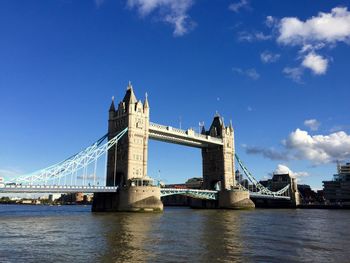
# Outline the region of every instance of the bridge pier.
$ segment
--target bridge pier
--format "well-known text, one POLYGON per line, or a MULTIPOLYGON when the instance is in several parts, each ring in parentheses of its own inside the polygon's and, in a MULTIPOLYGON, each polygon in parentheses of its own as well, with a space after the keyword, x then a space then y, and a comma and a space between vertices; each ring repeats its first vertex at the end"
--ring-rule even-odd
POLYGON ((219 208, 230 209, 250 209, 255 208, 255 205, 251 199, 250 200, 249 192, 238 189, 233 189, 235 190, 224 190, 219 192, 218 201, 219 199, 219 208))
POLYGON ((256 204, 252 201, 249 196, 249 192, 238 189, 234 189, 232 190, 223 190, 218 192, 218 200, 208 200, 192 199, 190 204, 191 208, 208 209, 254 209, 256 204))
POLYGON ((155 186, 128 186, 120 189, 115 193, 95 193, 92 208, 92 212, 115 212, 119 211, 132 212, 159 212, 163 211, 163 204, 160 199, 160 188, 155 186))

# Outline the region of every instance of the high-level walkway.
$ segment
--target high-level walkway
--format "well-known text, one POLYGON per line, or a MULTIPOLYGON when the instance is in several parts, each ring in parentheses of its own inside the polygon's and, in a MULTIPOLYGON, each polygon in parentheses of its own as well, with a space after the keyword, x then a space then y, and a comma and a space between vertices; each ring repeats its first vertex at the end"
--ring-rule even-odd
POLYGON ((176 128, 170 126, 166 126, 150 122, 149 127, 149 137, 152 139, 167 142, 190 146, 200 148, 204 148, 209 146, 207 145, 223 145, 223 140, 219 138, 212 137, 208 135, 204 135, 196 132, 192 129, 184 130, 176 128))

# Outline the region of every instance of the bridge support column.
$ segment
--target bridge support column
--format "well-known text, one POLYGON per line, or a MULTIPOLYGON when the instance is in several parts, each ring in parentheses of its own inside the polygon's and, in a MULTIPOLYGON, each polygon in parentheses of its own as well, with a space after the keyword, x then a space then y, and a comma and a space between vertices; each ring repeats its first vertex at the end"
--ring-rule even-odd
POLYGON ((120 211, 137 212, 159 212, 163 211, 163 204, 160 200, 160 188, 155 186, 133 186, 129 187, 124 187, 119 189, 117 193, 99 193, 94 195, 94 199, 92 209, 93 212, 116 212, 120 211))
POLYGON ((158 212, 163 211, 163 204, 160 199, 160 188, 153 186, 137 186, 133 187, 126 187, 120 190, 118 211, 133 211, 140 212, 138 211, 145 212, 158 212))
POLYGON ((255 206, 252 200, 250 199, 249 192, 238 189, 235 189, 231 190, 224 190, 219 192, 218 197, 218 202, 219 208, 230 209, 248 209, 255 208, 255 206))

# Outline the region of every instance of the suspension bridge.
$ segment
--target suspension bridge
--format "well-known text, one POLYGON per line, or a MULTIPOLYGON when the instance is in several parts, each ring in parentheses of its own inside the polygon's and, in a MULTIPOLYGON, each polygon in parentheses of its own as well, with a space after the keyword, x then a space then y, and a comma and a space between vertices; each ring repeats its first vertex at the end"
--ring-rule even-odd
MULTIPOLYGON (((106 143, 107 135, 105 135, 90 146, 68 158, 63 161, 26 175, 19 176, 14 180, 3 184, 0 188, 0 193, 72 193, 76 192, 93 193, 109 193, 118 192, 118 185, 111 186, 101 185, 97 180, 98 176, 97 164, 100 159, 106 159, 108 151, 113 147, 117 147, 119 140, 126 134, 128 129, 126 128, 106 143), (88 169, 93 169, 92 177, 87 174, 88 169)), ((290 186, 289 184, 278 191, 272 191, 261 184, 249 171, 238 156, 239 155, 235 155, 237 161, 249 181, 250 181, 252 188, 257 190, 249 190, 239 183, 236 185, 240 190, 249 191, 251 197, 255 197, 271 199, 281 199, 290 200, 289 194, 290 186)), ((211 200, 217 200, 218 196, 218 190, 194 189, 160 188, 161 197, 172 195, 185 195, 195 198, 211 200)), ((102 173, 106 174, 106 169, 102 173)))
POLYGON ((75 192, 94 193, 93 211, 117 211, 162 210, 161 197, 172 195, 184 195, 203 200, 198 206, 203 207, 212 207, 211 201, 216 202, 216 208, 253 208, 254 204, 249 197, 266 199, 293 200, 295 192, 295 186, 288 184, 277 190, 270 189, 259 182, 250 172, 235 152, 234 141, 234 130, 231 122, 227 127, 222 117, 216 114, 208 131, 203 125, 200 134, 191 129, 185 130, 150 122, 150 108, 147 93, 144 102, 137 100, 130 82, 124 97, 115 107, 113 96, 109 110, 108 129, 107 133, 88 147, 66 159, 48 167, 20 177, 0 185, 0 193, 70 193, 75 192), (201 189, 177 189, 165 188, 155 185, 154 180, 147 175, 148 150, 148 139, 192 147, 199 148, 202 154, 203 176, 203 184, 201 189), (235 158, 250 184, 243 184, 235 179, 235 158))

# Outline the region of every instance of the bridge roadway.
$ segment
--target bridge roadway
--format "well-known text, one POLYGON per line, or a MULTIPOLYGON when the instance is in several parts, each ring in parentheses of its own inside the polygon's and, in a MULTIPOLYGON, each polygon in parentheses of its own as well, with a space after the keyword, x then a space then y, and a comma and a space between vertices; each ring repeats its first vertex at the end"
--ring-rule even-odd
POLYGON ((213 137, 195 132, 193 129, 184 130, 176 128, 170 126, 166 126, 150 122, 149 127, 149 138, 152 139, 167 142, 179 144, 189 146, 200 148, 205 148, 209 145, 223 145, 222 139, 213 137))
MULTIPOLYGON (((119 186, 113 187, 115 186, 69 186, 47 185, 6 185, 1 187, 0 188, 0 194, 3 193, 70 193, 83 192, 85 193, 116 192, 119 186)), ((201 199, 217 200, 218 196, 218 191, 212 190, 189 189, 187 188, 182 189, 176 188, 161 188, 161 197, 166 196, 179 194, 201 199)), ((288 196, 271 195, 261 194, 257 192, 250 192, 250 197, 254 198, 273 199, 277 199, 290 200, 290 197, 288 196)))
POLYGON ((109 192, 116 192, 118 188, 119 187, 101 186, 70 186, 48 185, 5 185, 4 187, 0 187, 0 193, 70 193, 81 192, 88 193, 109 192))

